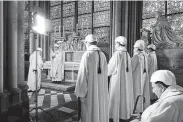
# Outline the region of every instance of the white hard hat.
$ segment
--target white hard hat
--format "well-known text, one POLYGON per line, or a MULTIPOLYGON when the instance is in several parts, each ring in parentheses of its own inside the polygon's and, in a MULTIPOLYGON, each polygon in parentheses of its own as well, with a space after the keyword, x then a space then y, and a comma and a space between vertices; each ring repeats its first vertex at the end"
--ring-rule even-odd
POLYGON ((126 38, 122 36, 118 36, 115 40, 115 42, 117 42, 121 44, 122 45, 126 45, 127 43, 127 39, 126 38))
POLYGON ((59 41, 56 43, 60 44, 64 42, 65 41, 59 41))
POLYGON ((176 85, 176 80, 175 76, 171 71, 167 70, 159 70, 157 71, 152 74, 150 82, 154 82, 154 83, 158 81, 160 81, 167 85, 176 85))
POLYGON ((41 51, 42 53, 42 48, 37 48, 37 51, 41 51))
POLYGON ((54 44, 54 47, 59 47, 59 45, 58 44, 54 44))
POLYGON ((87 42, 93 42, 97 41, 95 36, 92 34, 90 34, 86 36, 84 41, 87 42))
POLYGON ((153 44, 151 44, 146 47, 148 48, 153 48, 151 49, 156 50, 156 46, 153 44))
POLYGON ((142 50, 144 50, 145 46, 144 40, 137 40, 134 45, 134 47, 138 48, 142 50))

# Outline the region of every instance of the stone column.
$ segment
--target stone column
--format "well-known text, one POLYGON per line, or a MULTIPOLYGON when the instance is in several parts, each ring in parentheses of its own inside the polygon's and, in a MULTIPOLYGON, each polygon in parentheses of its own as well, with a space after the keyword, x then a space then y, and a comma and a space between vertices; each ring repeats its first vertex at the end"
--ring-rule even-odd
POLYGON ((24 1, 18 1, 18 38, 17 42, 18 46, 17 44, 18 48, 18 60, 17 58, 18 62, 17 62, 18 64, 18 82, 23 82, 24 80, 24 34, 23 30, 24 18, 24 14, 25 6, 24 1))
POLYGON ((10 2, 8 2, 8 14, 7 12, 8 18, 8 47, 9 45, 8 52, 8 71, 9 75, 8 73, 9 79, 8 77, 9 81, 9 87, 10 89, 15 88, 17 88, 17 73, 18 69, 17 68, 17 64, 18 60, 17 59, 18 55, 16 54, 18 54, 17 45, 18 47, 17 42, 18 44, 17 40, 17 36, 18 32, 17 34, 18 29, 17 31, 18 25, 17 27, 18 11, 17 13, 18 7, 18 2, 14 1, 10 2))
POLYGON ((112 44, 111 42, 112 46, 112 52, 114 52, 115 48, 114 49, 115 43, 115 39, 116 37, 121 35, 122 34, 121 31, 122 31, 121 28, 121 15, 122 17, 121 13, 122 15, 121 10, 122 10, 121 5, 121 1, 114 1, 113 4, 113 18, 111 18, 111 21, 113 21, 112 28, 113 32, 112 30, 112 36, 111 34, 112 38, 112 44))
POLYGON ((7 22, 7 26, 8 32, 6 36, 8 36, 7 41, 8 43, 7 48, 8 66, 8 88, 10 92, 11 93, 9 98, 12 100, 9 100, 9 104, 12 105, 20 104, 20 94, 21 90, 17 88, 18 84, 17 82, 18 78, 18 48, 18 36, 17 38, 18 32, 17 34, 18 30, 17 28, 18 22, 17 23, 18 17, 18 2, 16 1, 7 1, 7 20, 8 18, 7 22))
POLYGON ((1 114, 0 119, 2 121, 7 121, 8 118, 7 113, 7 96, 4 92, 3 94, 3 89, 4 83, 3 85, 4 79, 3 75, 4 76, 3 70, 4 72, 4 64, 3 62, 4 58, 3 60, 4 55, 4 51, 3 44, 4 46, 3 40, 4 42, 3 36, 4 32, 3 34, 3 20, 4 22, 3 18, 4 20, 3 7, 3 1, 0 1, 0 116, 1 114))
POLYGON ((0 93, 4 92, 3 91, 3 83, 4 79, 3 74, 3 66, 4 68, 3 61, 4 52, 3 49, 3 3, 4 2, 0 1, 0 18, 1 16, 0 21, 0 93))
POLYGON ((113 29, 112 40, 112 44, 114 47, 114 41, 117 36, 125 36, 127 39, 128 40, 127 49, 130 55, 132 55, 133 51, 133 46, 134 42, 138 39, 140 39, 140 29, 142 25, 142 8, 143 6, 142 1, 114 1, 113 4, 113 25, 112 23, 113 29))

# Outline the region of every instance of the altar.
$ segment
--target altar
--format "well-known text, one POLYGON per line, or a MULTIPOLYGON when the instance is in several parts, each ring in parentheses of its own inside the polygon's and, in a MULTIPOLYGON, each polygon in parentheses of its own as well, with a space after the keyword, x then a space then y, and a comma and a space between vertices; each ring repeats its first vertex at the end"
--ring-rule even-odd
MULTIPOLYGON (((64 62, 63 66, 64 64, 64 69, 63 67, 64 73, 64 81, 67 82, 76 82, 77 78, 78 71, 80 63, 80 61, 84 52, 85 51, 63 51, 64 62)), ((52 61, 46 61, 43 66, 43 70, 44 69, 48 70, 48 74, 47 78, 51 77, 50 76, 51 62, 52 61)))

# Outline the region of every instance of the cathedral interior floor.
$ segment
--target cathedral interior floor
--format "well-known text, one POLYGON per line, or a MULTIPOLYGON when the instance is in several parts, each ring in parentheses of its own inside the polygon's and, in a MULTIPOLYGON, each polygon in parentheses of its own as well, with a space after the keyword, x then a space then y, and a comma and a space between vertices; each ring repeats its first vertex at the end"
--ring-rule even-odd
MULTIPOLYGON (((77 122, 77 99, 76 95, 72 92, 65 92, 53 90, 43 88, 39 90, 38 97, 38 106, 49 113, 53 115, 53 120, 50 120, 50 116, 46 117, 41 117, 43 118, 45 122, 77 122)), ((35 101, 34 103, 35 97, 35 93, 33 92, 29 92, 28 94, 30 103, 29 106, 31 111, 34 107, 35 109, 35 101)), ((35 110, 34 110, 30 112, 30 116, 34 116, 35 114, 35 110)), ((42 115, 40 114, 45 113, 41 111, 43 110, 38 109, 39 115, 42 116, 42 115)))

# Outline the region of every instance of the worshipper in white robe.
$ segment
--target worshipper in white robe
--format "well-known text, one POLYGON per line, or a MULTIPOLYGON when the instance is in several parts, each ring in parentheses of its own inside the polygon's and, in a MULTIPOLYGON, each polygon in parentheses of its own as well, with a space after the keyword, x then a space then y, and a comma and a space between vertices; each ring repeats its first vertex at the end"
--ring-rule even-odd
POLYGON ((76 96, 79 98, 78 104, 82 106, 79 106, 79 122, 107 122, 109 121, 108 112, 108 103, 109 99, 108 88, 108 77, 107 75, 108 71, 106 58, 104 54, 100 49, 100 48, 96 46, 97 42, 96 38, 94 35, 90 34, 88 35, 87 35, 85 39, 85 43, 87 50, 83 55, 81 61, 80 65, 76 84, 75 91, 76 96))
POLYGON ((150 105, 150 98, 149 83, 148 70, 148 66, 147 57, 144 51, 144 41, 142 40, 137 40, 134 45, 134 54, 131 60, 132 62, 132 67, 133 81, 134 99, 136 100, 139 95, 143 96, 138 98, 140 98, 137 104, 136 112, 141 113, 146 108, 150 105), (142 99, 144 96, 145 100, 142 99))
MULTIPOLYGON (((151 78, 151 76, 157 69, 157 57, 155 52, 156 48, 157 47, 153 44, 151 44, 147 46, 148 52, 148 56, 147 54, 148 58, 148 68, 149 78, 151 78)), ((156 95, 152 92, 152 86, 150 82, 150 99, 153 100, 157 99, 156 95)))
POLYGON ((142 113, 141 120, 140 119, 136 119, 131 122, 135 122, 183 122, 183 89, 181 86, 177 85, 176 84, 176 80, 175 76, 171 71, 167 70, 158 70, 152 74, 150 82, 152 83, 153 91, 156 95, 157 95, 158 99, 155 103, 150 106, 142 113))
POLYGON ((41 47, 40 49, 39 47, 36 52, 35 50, 30 56, 29 61, 30 63, 29 67, 28 80, 27 84, 29 87, 28 91, 35 91, 36 89, 36 81, 37 83, 37 87, 38 91, 40 89, 41 79, 41 71, 43 68, 43 63, 41 55, 42 51, 41 47), (36 66, 36 62, 37 64, 37 69, 36 66), (37 71, 37 72, 35 71, 36 69, 37 71), (36 77, 37 74, 37 79, 36 77), (37 58, 37 62, 36 60, 37 58))
POLYGON ((54 44, 54 52, 51 53, 52 58, 51 61, 51 72, 52 82, 55 83, 61 83, 62 80, 63 82, 64 76, 64 72, 63 67, 64 69, 63 62, 63 53, 60 49, 59 51, 59 46, 58 44, 54 44))
POLYGON ((121 36, 118 36, 115 40, 115 45, 116 51, 113 55, 109 62, 108 67, 108 76, 110 76, 110 85, 109 90, 110 94, 109 101, 109 116, 110 120, 113 119, 113 122, 118 122, 123 120, 127 120, 129 119, 131 114, 132 114, 134 103, 133 87, 132 70, 131 63, 131 59, 125 47, 127 45, 127 41, 125 37, 121 36))

